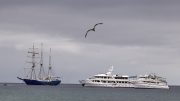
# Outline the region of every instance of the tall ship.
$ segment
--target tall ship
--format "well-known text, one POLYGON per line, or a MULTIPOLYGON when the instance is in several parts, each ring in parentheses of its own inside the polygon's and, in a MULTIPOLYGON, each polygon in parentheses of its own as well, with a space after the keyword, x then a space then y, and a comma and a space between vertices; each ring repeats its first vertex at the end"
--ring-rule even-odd
POLYGON ((151 88, 154 89, 152 88, 165 89, 169 89, 169 87, 165 78, 158 76, 155 74, 149 74, 147 75, 142 75, 138 76, 136 81, 134 83, 134 88, 151 88))
POLYGON ((111 66, 108 71, 107 73, 99 74, 93 76, 85 80, 81 80, 79 81, 82 86, 97 87, 127 87, 125 88, 130 87, 134 87, 134 86, 132 82, 134 79, 134 77, 132 77, 125 75, 114 75, 112 74, 113 70, 113 66, 111 66))
POLYGON ((24 78, 18 77, 17 77, 18 79, 23 81, 24 82, 28 85, 49 85, 53 86, 58 85, 61 83, 60 77, 58 77, 54 76, 54 75, 51 64, 51 50, 50 48, 49 63, 48 71, 46 74, 45 72, 43 64, 43 58, 42 43, 41 46, 41 52, 38 52, 38 49, 34 47, 34 43, 32 49, 31 47, 29 52, 28 50, 28 54, 31 54, 27 56, 32 59, 31 60, 30 62, 27 62, 31 64, 31 66, 32 67, 28 68, 28 72, 26 76, 24 78), (35 61, 39 58, 38 56, 40 55, 40 62, 35 61))

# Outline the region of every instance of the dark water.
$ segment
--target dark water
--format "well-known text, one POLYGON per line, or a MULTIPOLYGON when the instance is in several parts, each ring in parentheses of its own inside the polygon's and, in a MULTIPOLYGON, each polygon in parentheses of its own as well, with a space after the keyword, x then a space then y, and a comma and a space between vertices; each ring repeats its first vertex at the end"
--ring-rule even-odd
POLYGON ((154 89, 143 89, 123 88, 96 88, 86 87, 82 87, 79 85, 65 85, 65 84, 58 86, 29 86, 22 84, 10 84, 4 85, 0 84, 0 101, 180 101, 180 87, 176 86, 174 86, 170 87, 170 90, 154 89))

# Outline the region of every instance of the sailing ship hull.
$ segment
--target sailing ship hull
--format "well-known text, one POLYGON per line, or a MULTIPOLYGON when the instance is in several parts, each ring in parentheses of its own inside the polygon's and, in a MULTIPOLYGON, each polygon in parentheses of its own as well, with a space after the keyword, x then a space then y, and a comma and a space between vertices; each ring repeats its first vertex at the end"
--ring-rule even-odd
POLYGON ((55 86, 60 84, 61 82, 61 80, 57 80, 59 79, 50 81, 44 80, 37 80, 27 79, 23 79, 18 77, 18 79, 22 80, 23 81, 28 85, 48 85, 55 86))

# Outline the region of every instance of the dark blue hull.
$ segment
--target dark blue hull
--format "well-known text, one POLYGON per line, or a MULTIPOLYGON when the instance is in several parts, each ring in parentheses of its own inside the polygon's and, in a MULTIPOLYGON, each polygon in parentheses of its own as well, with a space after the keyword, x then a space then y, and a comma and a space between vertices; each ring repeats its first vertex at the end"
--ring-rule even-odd
POLYGON ((60 80, 56 79, 58 80, 49 81, 43 80, 45 81, 41 80, 35 80, 27 79, 23 79, 18 77, 18 79, 22 80, 28 85, 50 85, 55 86, 60 84, 61 82, 61 80, 60 80))

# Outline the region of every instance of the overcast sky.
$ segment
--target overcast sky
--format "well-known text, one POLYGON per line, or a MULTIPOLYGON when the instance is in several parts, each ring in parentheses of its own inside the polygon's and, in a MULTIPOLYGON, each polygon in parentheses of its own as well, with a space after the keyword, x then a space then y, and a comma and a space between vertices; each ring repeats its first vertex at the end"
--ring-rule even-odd
POLYGON ((32 47, 33 42, 39 49, 41 42, 44 43, 44 65, 46 69, 48 65, 48 60, 49 48, 52 48, 52 63, 55 74, 62 77, 62 83, 78 83, 79 80, 84 79, 96 74, 106 72, 112 64, 114 67, 114 74, 127 75, 137 75, 142 74, 155 73, 166 78, 169 84, 176 85, 180 85, 180 60, 180 1, 178 0, 0 0, 0 77, 0 82, 23 82, 16 78, 17 76, 24 77, 24 68, 30 66, 26 63, 27 59, 27 54, 28 48, 32 47), (95 23, 98 23, 103 21, 103 25, 98 25, 95 32, 90 32, 85 40, 84 36, 87 30, 93 27, 95 23))

